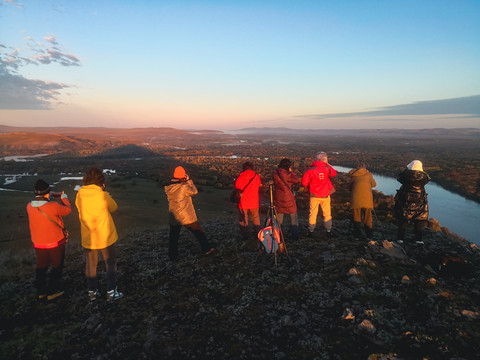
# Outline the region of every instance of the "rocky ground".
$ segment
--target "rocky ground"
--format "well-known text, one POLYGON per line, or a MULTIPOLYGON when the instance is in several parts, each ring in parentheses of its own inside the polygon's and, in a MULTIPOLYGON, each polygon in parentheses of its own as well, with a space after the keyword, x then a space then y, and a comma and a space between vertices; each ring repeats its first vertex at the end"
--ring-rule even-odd
POLYGON ((243 244, 238 236, 234 219, 229 222, 215 222, 202 224, 217 249, 213 256, 201 254, 197 243, 187 231, 181 231, 179 262, 171 263, 167 256, 168 230, 137 232, 119 240, 119 290, 125 293, 124 299, 109 304, 104 297, 91 303, 87 300, 83 258, 80 246, 72 239, 68 245, 64 279, 66 295, 45 305, 36 301, 32 272, 2 282, 0 289, 0 359, 7 359, 143 359, 147 358, 212 359, 480 359, 480 252, 477 247, 443 232, 427 231, 424 245, 408 244, 399 245, 394 242, 395 225, 385 224, 376 231, 374 241, 354 240, 348 236, 349 220, 334 221, 335 239, 329 239, 318 229, 313 240, 303 235, 294 243, 286 232, 288 256, 280 254, 276 266, 274 256, 256 253, 256 243, 243 244))

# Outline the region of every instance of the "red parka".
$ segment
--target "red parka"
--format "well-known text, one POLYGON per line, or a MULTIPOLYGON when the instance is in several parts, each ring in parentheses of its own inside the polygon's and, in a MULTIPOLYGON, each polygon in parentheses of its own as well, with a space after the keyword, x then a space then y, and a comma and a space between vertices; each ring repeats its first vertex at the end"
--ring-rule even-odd
POLYGON ((336 170, 328 164, 322 161, 314 161, 311 165, 310 169, 306 172, 302 178, 302 185, 308 189, 311 195, 311 196, 324 198, 330 196, 330 191, 334 188, 329 178, 335 177, 337 174, 336 170))
POLYGON ((252 209, 259 208, 259 189, 261 185, 261 180, 259 175, 252 170, 244 170, 239 176, 235 182, 235 188, 243 191, 242 196, 237 206, 241 209, 252 209), (253 178, 250 184, 246 187, 249 182, 253 178))
POLYGON ((275 186, 275 198, 274 200, 277 213, 288 214, 297 213, 297 208, 294 194, 292 190, 292 185, 297 184, 299 181, 298 177, 292 172, 282 168, 278 168, 273 174, 273 178, 275 186))

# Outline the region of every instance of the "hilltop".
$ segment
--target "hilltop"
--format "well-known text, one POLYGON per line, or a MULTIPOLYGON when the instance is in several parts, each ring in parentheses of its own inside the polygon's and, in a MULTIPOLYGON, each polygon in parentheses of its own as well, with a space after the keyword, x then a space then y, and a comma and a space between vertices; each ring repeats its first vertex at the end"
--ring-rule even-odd
POLYGON ((399 245, 389 241, 394 238, 396 226, 385 223, 375 224, 375 242, 357 241, 349 238, 349 220, 334 220, 335 239, 329 240, 319 228, 313 241, 305 236, 305 223, 301 223, 303 230, 299 242, 291 242, 286 231, 288 256, 281 254, 275 267, 273 256, 256 253, 257 242, 241 243, 233 216, 231 220, 213 221, 202 224, 218 251, 211 257, 199 253, 198 245, 188 232, 183 229, 180 240, 180 260, 172 264, 167 257, 168 231, 147 229, 128 234, 119 240, 119 289, 125 293, 124 298, 110 305, 104 298, 90 304, 87 300, 82 249, 74 238, 68 244, 64 279, 66 295, 50 305, 37 303, 32 282, 34 261, 30 252, 26 258, 12 258, 7 267, 17 262, 32 269, 32 273, 18 272, 6 280, 4 270, 0 290, 0 357, 6 359, 44 358, 99 359, 131 358, 218 359, 478 359, 480 355, 480 253, 477 247, 447 233, 427 230, 425 245, 399 245))

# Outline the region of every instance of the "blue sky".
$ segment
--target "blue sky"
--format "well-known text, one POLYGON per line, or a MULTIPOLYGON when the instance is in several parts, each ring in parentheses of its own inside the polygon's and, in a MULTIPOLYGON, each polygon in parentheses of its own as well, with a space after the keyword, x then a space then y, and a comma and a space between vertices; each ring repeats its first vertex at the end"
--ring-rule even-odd
POLYGON ((0 124, 24 126, 56 126, 163 127, 206 129, 230 129, 255 126, 283 126, 301 128, 395 128, 480 127, 480 1, 293 1, 53 1, 0 0, 0 124))

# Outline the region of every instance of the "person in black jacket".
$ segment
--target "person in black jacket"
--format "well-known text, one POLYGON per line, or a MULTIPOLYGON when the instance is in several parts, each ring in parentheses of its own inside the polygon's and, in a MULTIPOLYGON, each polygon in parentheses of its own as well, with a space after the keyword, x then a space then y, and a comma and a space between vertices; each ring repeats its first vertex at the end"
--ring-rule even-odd
POLYGON ((407 224, 412 220, 415 225, 415 239, 418 243, 422 243, 422 232, 426 225, 428 218, 428 203, 427 194, 425 190, 425 186, 430 180, 429 175, 423 171, 423 165, 419 160, 415 160, 407 165, 407 169, 402 172, 398 175, 397 179, 402 185, 395 197, 395 216, 398 221, 397 241, 400 243, 404 242, 407 224))

